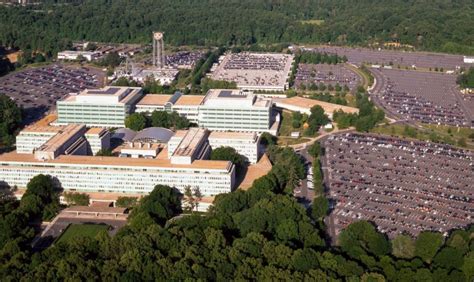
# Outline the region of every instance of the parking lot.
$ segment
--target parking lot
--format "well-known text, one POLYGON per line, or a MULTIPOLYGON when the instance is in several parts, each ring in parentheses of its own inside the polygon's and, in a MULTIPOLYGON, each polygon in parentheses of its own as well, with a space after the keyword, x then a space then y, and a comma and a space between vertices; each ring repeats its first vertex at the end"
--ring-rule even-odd
POLYGON ((332 54, 337 54, 340 56, 345 56, 348 58, 348 62, 359 66, 364 63, 373 64, 381 64, 405 67, 434 68, 444 68, 444 70, 455 70, 460 67, 468 67, 468 65, 464 63, 464 59, 462 55, 454 55, 437 53, 419 52, 394 51, 390 50, 383 50, 363 48, 356 48, 332 46, 320 46, 315 48, 305 48, 305 50, 332 54))
POLYGON ((241 52, 243 53, 227 54, 220 58, 220 63, 213 67, 211 78, 215 80, 235 81, 238 87, 264 90, 271 89, 283 91, 287 85, 287 82, 293 60, 293 55, 274 53, 257 53, 241 52))
POLYGON ((321 64, 299 64, 297 72, 295 78, 295 84, 297 87, 301 87, 301 85, 305 85, 307 89, 312 82, 317 86, 321 83, 327 86, 329 85, 336 86, 337 84, 342 87, 347 86, 351 90, 355 89, 359 85, 362 83, 362 79, 359 75, 342 64, 335 65, 321 64))
POLYGON ((401 233, 407 233, 415 236, 424 230, 432 230, 444 233, 455 228, 462 228, 472 223, 474 212, 474 152, 445 145, 401 139, 378 135, 349 133, 351 134, 333 135, 323 142, 326 152, 324 162, 327 166, 326 181, 329 187, 329 197, 334 204, 328 221, 330 233, 334 238, 349 224, 358 220, 368 220, 374 222, 380 231, 385 233, 391 238, 401 233))
POLYGON ((100 86, 103 83, 105 74, 99 70, 86 67, 72 66, 68 66, 60 64, 54 64, 43 67, 34 68, 12 73, 4 77, 0 78, 0 93, 4 93, 13 99, 17 104, 25 109, 27 117, 25 122, 29 123, 37 119, 50 110, 55 107, 56 101, 62 98, 72 92, 78 92, 86 88, 92 88, 100 86))
POLYGON ((378 96, 380 103, 391 112, 395 112, 400 116, 405 119, 426 123, 459 126, 471 126, 474 119, 474 100, 470 97, 461 93, 456 84, 456 76, 447 74, 439 73, 411 71, 392 69, 380 69, 372 68, 371 70, 377 79, 377 89, 371 93, 378 96))
POLYGON ((173 54, 167 55, 166 56, 166 65, 169 66, 176 68, 183 69, 192 69, 199 60, 204 57, 205 53, 204 51, 180 51, 173 54))

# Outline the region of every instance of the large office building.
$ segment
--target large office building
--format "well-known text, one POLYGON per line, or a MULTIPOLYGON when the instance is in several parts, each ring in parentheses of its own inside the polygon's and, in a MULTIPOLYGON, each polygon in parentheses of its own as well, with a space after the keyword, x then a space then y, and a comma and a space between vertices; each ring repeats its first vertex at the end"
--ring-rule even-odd
POLYGON ((203 95, 183 95, 179 91, 172 95, 150 94, 146 95, 136 104, 136 112, 150 113, 156 110, 169 112, 174 111, 178 112, 182 116, 187 117, 190 121, 197 124, 201 127, 216 131, 224 131, 257 132, 255 133, 269 132, 275 135, 278 127, 277 118, 272 117, 272 103, 271 99, 260 97, 248 91, 233 89, 210 89, 205 96, 203 95))
POLYGON ((198 124, 199 122, 198 117, 199 111, 199 107, 202 103, 205 97, 204 95, 184 95, 180 92, 177 92, 172 95, 160 94, 150 94, 146 95, 137 103, 135 111, 137 112, 150 114, 154 111, 163 111, 170 112, 175 111, 182 116, 186 117, 190 122, 198 124))
POLYGON ((142 89, 138 87, 123 87, 110 86, 100 89, 88 89, 83 91, 78 94, 71 94, 62 100, 57 102, 57 109, 58 117, 56 125, 80 124, 84 124, 88 126, 111 127, 124 127, 125 120, 128 115, 134 111, 135 105, 142 96, 142 89))
POLYGON ((11 187, 25 188, 28 182, 35 176, 39 174, 48 174, 55 178, 65 191, 134 194, 149 194, 157 184, 167 185, 178 189, 183 193, 186 186, 198 187, 203 195, 213 195, 230 192, 235 183, 235 169, 233 163, 226 161, 194 160, 191 164, 174 164, 170 160, 158 159, 107 157, 71 155, 61 155, 51 160, 44 160, 38 159, 32 154, 19 154, 15 152, 0 155, 0 185, 7 185, 11 187))
POLYGON ((199 126, 212 130, 225 131, 258 132, 256 133, 271 132, 272 122, 271 110, 272 106, 271 99, 260 98, 250 92, 239 90, 212 89, 208 91, 202 105, 199 108, 199 126))
POLYGON ((49 126, 27 128, 17 136, 17 143, 26 142, 32 135, 39 136, 38 141, 29 147, 25 144, 19 147, 23 150, 0 155, 0 186, 24 188, 33 177, 39 174, 47 174, 53 176, 58 186, 67 191, 91 193, 148 194, 158 184, 174 187, 183 192, 186 187, 199 188, 203 195, 208 196, 231 192, 235 184, 235 167, 230 161, 216 161, 208 160, 211 149, 208 140, 209 130, 193 127, 174 143, 171 140, 175 132, 161 128, 150 128, 136 134, 135 137, 121 147, 119 157, 91 156, 100 150, 109 149, 111 136, 105 128, 88 128, 82 124, 71 124, 66 126, 53 127, 49 126), (167 146, 172 146, 172 154, 168 155, 167 146))

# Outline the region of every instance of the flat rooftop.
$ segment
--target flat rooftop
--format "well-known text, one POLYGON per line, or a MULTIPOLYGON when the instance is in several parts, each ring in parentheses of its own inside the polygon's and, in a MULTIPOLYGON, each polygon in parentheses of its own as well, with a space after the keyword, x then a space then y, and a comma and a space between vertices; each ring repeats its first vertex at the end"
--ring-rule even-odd
POLYGON ((55 152, 69 140, 76 135, 82 130, 84 130, 85 126, 86 125, 76 124, 71 124, 67 126, 66 126, 44 144, 40 147, 39 146, 38 151, 55 152))
POLYGON ((202 104, 206 96, 204 95, 183 95, 176 101, 175 105, 184 106, 188 105, 193 106, 197 106, 202 104))
POLYGON ((27 163, 38 164, 49 164, 82 165, 98 166, 99 170, 101 166, 106 167, 138 167, 161 168, 180 168, 201 169, 224 170, 229 171, 232 166, 232 162, 226 161, 200 160, 196 160, 189 164, 172 164, 169 159, 155 159, 135 158, 115 157, 93 156, 67 155, 61 155, 52 160, 47 160, 43 161, 35 159, 34 154, 19 154, 15 151, 6 153, 0 155, 0 163, 5 162, 23 164, 27 163))
POLYGON ((148 105, 153 106, 163 106, 168 102, 170 101, 173 96, 174 95, 160 94, 146 94, 137 104, 137 106, 143 105, 144 106, 148 105))
POLYGON ((314 106, 318 105, 322 107, 325 112, 330 112, 332 113, 336 111, 341 110, 347 113, 358 113, 359 111, 357 108, 346 106, 335 104, 317 100, 306 98, 295 96, 295 97, 279 99, 280 98, 272 99, 277 105, 288 105, 297 107, 309 110, 314 106))
POLYGON ((85 134, 88 135, 99 135, 107 131, 107 129, 100 127, 92 127, 87 130, 85 134))
POLYGON ((267 107, 267 108, 271 106, 271 99, 257 97, 253 92, 249 91, 242 90, 236 89, 210 89, 207 93, 205 98, 202 104, 206 106, 227 107, 235 108, 246 107, 246 108, 253 107, 267 107))
POLYGON ((252 99, 253 97, 253 93, 248 91, 244 91, 237 89, 211 89, 207 92, 206 99, 252 99))
POLYGON ((21 130, 20 134, 25 133, 57 133, 65 128, 63 127, 65 126, 47 126, 35 125, 37 124, 26 127, 22 130, 21 130))
POLYGON ((77 94, 71 94, 65 97, 61 102, 70 102, 99 103, 121 103, 125 104, 142 92, 142 87, 124 87, 112 86, 108 86, 103 88, 97 89, 86 89, 81 92, 77 94))
POLYGON ((258 137, 256 133, 244 132, 226 132, 212 131, 209 136, 209 139, 229 139, 248 140, 254 140, 258 137))
POLYGON ((173 155, 174 156, 184 156, 189 157, 193 156, 195 152, 199 147, 203 140, 209 132, 205 129, 201 128, 190 128, 176 149, 173 155))

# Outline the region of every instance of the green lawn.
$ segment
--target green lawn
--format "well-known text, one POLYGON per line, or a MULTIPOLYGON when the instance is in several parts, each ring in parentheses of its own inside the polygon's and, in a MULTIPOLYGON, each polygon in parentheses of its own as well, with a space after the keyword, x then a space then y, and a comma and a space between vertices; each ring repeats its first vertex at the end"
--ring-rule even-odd
POLYGON ((283 110, 281 117, 281 123, 279 131, 279 136, 291 136, 292 131, 293 132, 300 132, 300 133, 302 137, 304 129, 302 125, 300 128, 293 128, 292 123, 292 116, 290 112, 284 111, 283 110))
POLYGON ((297 138, 285 137, 278 137, 277 145, 283 146, 294 145, 308 142, 310 139, 309 138, 301 137, 297 138))
POLYGON ((460 128, 448 126, 442 126, 423 124, 421 125, 427 130, 420 130, 410 127, 410 131, 405 130, 405 125, 397 124, 391 125, 380 125, 371 130, 371 132, 395 136, 412 138, 425 141, 427 140, 436 141, 470 149, 474 149, 474 143, 471 137, 474 133, 474 130, 469 128, 460 128), (463 146, 459 143, 460 139, 464 139, 467 145, 463 146))
POLYGON ((88 237, 93 238, 99 233, 104 230, 107 231, 109 227, 107 225, 91 224, 72 224, 67 227, 67 228, 63 233, 57 240, 57 242, 68 242, 72 240, 73 238, 84 237, 88 237))

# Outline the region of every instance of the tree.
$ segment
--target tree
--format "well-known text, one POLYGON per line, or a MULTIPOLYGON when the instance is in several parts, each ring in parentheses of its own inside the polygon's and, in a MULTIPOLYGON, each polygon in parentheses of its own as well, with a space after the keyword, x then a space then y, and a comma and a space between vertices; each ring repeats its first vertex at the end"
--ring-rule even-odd
POLYGON ((365 255, 370 254, 381 256, 388 254, 390 251, 390 244, 382 234, 378 233, 373 225, 366 221, 358 221, 351 224, 341 232, 339 239, 342 250, 348 253, 351 257, 360 258, 365 255))
POLYGON ((0 141, 9 144, 12 142, 5 142, 10 140, 9 137, 13 137, 14 133, 19 127, 22 121, 22 115, 21 110, 16 104, 16 103, 7 96, 0 93, 0 141))
POLYGON ((320 220, 326 216, 329 210, 329 202, 325 196, 323 195, 317 197, 313 200, 311 212, 312 217, 316 220, 320 220))
POLYGON ((27 189, 23 196, 21 201, 24 207, 28 212, 30 216, 35 217, 40 217, 46 220, 52 219, 60 209, 59 202, 58 191, 52 177, 48 175, 39 174, 31 179, 27 185, 27 189), (38 209, 42 212, 36 213, 38 209))
POLYGON ((238 170, 242 169, 246 164, 246 162, 245 157, 244 157, 237 152, 234 148, 230 147, 220 147, 213 150, 212 150, 210 158, 212 160, 223 160, 230 161, 234 164, 235 164, 238 170))
POLYGON ((275 145, 277 141, 277 138, 269 133, 267 132, 265 132, 260 135, 260 143, 265 146, 275 145))
POLYGON ((194 187, 193 192, 193 196, 195 200, 195 206, 197 210, 199 206, 199 202, 202 200, 203 196, 202 192, 201 192, 199 187, 197 186, 198 187, 194 187))
POLYGON ((312 113, 311 114, 308 119, 308 125, 309 125, 306 131, 307 136, 308 135, 313 135, 318 131, 321 126, 325 125, 330 121, 328 117, 325 113, 323 108, 321 106, 317 105, 312 107, 310 111, 312 113))
POLYGON ((463 254, 460 250, 450 247, 445 247, 434 257, 433 261, 433 265, 439 267, 441 267, 448 270, 456 269, 460 269, 463 265, 464 261, 463 254))
POLYGON ((168 115, 168 113, 164 111, 153 111, 152 115, 151 116, 151 122, 153 127, 161 127, 168 128, 170 127, 170 123, 168 115))
POLYGON ((474 67, 470 67, 468 71, 464 71, 457 79, 457 83, 463 88, 474 88, 474 67))
POLYGON ((116 67, 119 66, 122 60, 118 54, 119 53, 113 52, 108 53, 99 63, 102 66, 112 67, 116 67))
POLYGON ((133 211, 131 215, 133 217, 141 213, 146 213, 152 217, 157 223, 163 224, 169 219, 177 215, 182 212, 181 203, 181 195, 177 189, 162 185, 156 185, 151 193, 141 199, 139 204, 133 211))
POLYGON ((32 195, 38 196, 45 205, 49 204, 55 200, 57 196, 57 191, 55 190, 55 186, 52 177, 48 175, 39 174, 31 179, 27 185, 26 191, 23 197, 27 196, 32 195))
POLYGON ((125 122, 125 126, 130 129, 137 131, 139 131, 145 128, 146 126, 147 120, 145 116, 141 113, 134 113, 132 114, 126 118, 125 122))
POLYGON ((410 259, 414 257, 415 253, 415 243, 413 239, 409 236, 407 235, 398 235, 398 236, 394 238, 391 242, 392 246, 392 252, 394 256, 399 258, 410 259))
POLYGON ((321 146, 319 142, 314 142, 313 144, 309 146, 308 151, 308 152, 311 156, 315 158, 319 156, 321 154, 321 150, 322 150, 321 146))
POLYGON ((130 197, 125 196, 121 197, 118 197, 115 203, 116 206, 118 207, 127 208, 131 208, 135 207, 138 203, 138 198, 136 197, 130 197))
POLYGON ((424 231, 419 234, 415 242, 415 255, 421 258, 424 262, 430 263, 433 258, 436 254, 443 243, 443 238, 442 234, 435 232, 428 231, 424 231))
POLYGON ((111 149, 105 148, 107 149, 100 149, 96 154, 96 156, 113 156, 113 153, 111 149))
POLYGON ((82 193, 67 192, 63 194, 65 201, 70 205, 88 206, 90 201, 90 197, 88 194, 82 193))
POLYGON ((191 186, 186 186, 184 190, 184 199, 185 205, 184 209, 187 211, 192 211, 195 209, 196 205, 196 200, 194 197, 193 192, 191 188, 191 186))

